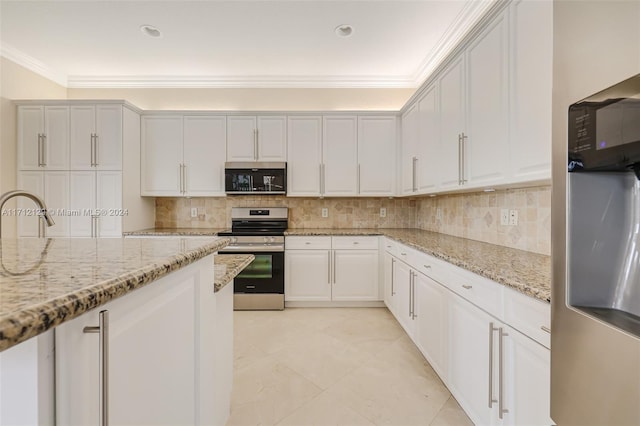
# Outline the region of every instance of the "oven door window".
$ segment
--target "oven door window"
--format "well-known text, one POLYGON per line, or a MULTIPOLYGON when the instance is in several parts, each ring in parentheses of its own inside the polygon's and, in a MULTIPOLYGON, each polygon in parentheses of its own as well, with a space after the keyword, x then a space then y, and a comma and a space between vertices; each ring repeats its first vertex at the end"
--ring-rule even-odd
POLYGON ((255 260, 236 276, 237 278, 244 279, 273 279, 273 255, 269 254, 255 254, 255 260))

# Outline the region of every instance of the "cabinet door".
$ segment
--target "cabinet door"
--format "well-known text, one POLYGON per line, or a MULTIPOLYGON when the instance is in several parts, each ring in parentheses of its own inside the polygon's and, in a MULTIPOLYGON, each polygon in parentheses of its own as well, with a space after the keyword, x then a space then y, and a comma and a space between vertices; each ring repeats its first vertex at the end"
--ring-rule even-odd
POLYGON ((331 301, 330 266, 331 250, 287 250, 285 253, 285 301, 331 301))
POLYGON ((418 192, 425 193, 433 192, 436 188, 438 183, 440 166, 439 149, 440 136, 439 127, 439 116, 437 90, 437 86, 433 85, 426 90, 422 97, 418 102, 418 127, 417 150, 418 163, 416 164, 417 184, 416 184, 418 192))
POLYGON ((393 274, 394 264, 396 261, 394 257, 386 251, 383 256, 383 299, 385 304, 389 310, 393 312, 393 274))
POLYGON ((122 170, 122 154, 123 132, 123 113, 121 105, 97 105, 96 110, 96 129, 97 137, 95 143, 97 170, 122 170))
POLYGON ((65 106, 45 106, 45 126, 44 130, 45 136, 43 146, 46 170, 68 170, 69 166, 69 107, 65 106))
POLYGON ((42 158, 41 157, 41 140, 40 136, 44 131, 44 106, 18 106, 18 170, 36 170, 41 169, 42 158))
POLYGON ((227 161, 256 161, 258 157, 256 116, 227 116, 227 161))
POLYGON ((320 196, 321 187, 322 129, 322 118, 318 116, 289 116, 287 136, 288 141, 287 186, 287 196, 320 196))
POLYGON ((69 208, 73 211, 79 213, 69 217, 70 237, 93 237, 93 217, 96 207, 96 172, 92 171, 72 171, 70 175, 69 208))
POLYGON ((286 161, 287 149, 287 143, 286 116, 258 116, 257 121, 257 160, 262 161, 286 161))
POLYGON ((450 300, 449 323, 449 378, 448 385, 452 393, 461 406, 475 424, 488 425, 492 423, 492 410, 488 408, 489 396, 489 387, 492 386, 494 399, 497 399, 497 380, 489 381, 489 361, 494 362, 494 371, 497 371, 497 365, 495 361, 497 352, 497 333, 494 333, 494 356, 490 359, 489 348, 490 335, 489 328, 492 318, 481 310, 457 296, 452 296, 450 300))
POLYGON ((416 188, 416 172, 417 152, 416 152, 418 133, 418 107, 415 103, 402 115, 401 173, 402 173, 401 184, 401 189, 403 194, 411 194, 415 192, 416 188))
POLYGON ((447 382, 448 359, 448 313, 449 291, 441 285, 423 274, 416 274, 415 281, 415 290, 416 330, 415 342, 431 365, 444 381, 447 382))
POLYGON ((507 335, 503 337, 504 365, 504 408, 509 412, 503 414, 503 424, 516 426, 521 425, 549 425, 553 423, 550 417, 550 351, 514 329, 505 326, 505 331, 507 335))
POLYGON ((414 321, 410 313, 412 310, 412 293, 411 284, 413 271, 408 265, 401 261, 395 261, 393 271, 393 289, 395 293, 394 298, 394 309, 396 318, 403 327, 409 336, 413 338, 413 327, 414 321))
POLYGON ((359 179, 359 194, 367 196, 395 196, 396 186, 396 116, 380 117, 360 116, 358 120, 358 145, 359 179))
POLYGON ((56 328, 56 384, 57 424, 70 425, 97 425, 99 420, 99 335, 83 333, 83 327, 98 325, 98 310, 109 310, 109 391, 110 402, 109 411, 110 423, 119 425, 166 424, 194 424, 195 420, 196 354, 194 315, 196 276, 178 271, 172 274, 172 279, 154 283, 61 325, 56 328), (167 341, 167 330, 171 330, 171 345, 167 341))
POLYGON ((142 182, 141 187, 141 195, 160 196, 181 196, 181 167, 183 156, 183 121, 182 116, 143 116, 142 120, 141 173, 142 182))
POLYGON ((224 116, 184 116, 184 163, 186 167, 186 181, 184 185, 188 196, 219 196, 224 194, 224 166, 226 155, 226 120, 224 116))
POLYGON ((95 119, 95 106, 91 105, 70 106, 70 166, 71 170, 92 170, 92 164, 94 159, 93 146, 93 136, 96 132, 95 119))
POLYGON ((457 188, 460 184, 461 175, 460 150, 459 135, 465 131, 464 56, 461 56, 446 68, 439 80, 440 90, 439 102, 440 118, 440 137, 439 156, 440 166, 439 171, 441 189, 457 188))
POLYGON ((126 215, 122 205, 122 172, 116 171, 102 171, 97 173, 97 183, 96 204, 99 214, 97 227, 98 229, 97 237, 122 237, 122 218, 126 215))
POLYGON ((333 277, 332 300, 337 301, 371 301, 380 300, 379 293, 378 250, 333 250, 333 277))
MULTIPOLYGON (((36 204, 31 200, 24 197, 18 197, 16 201, 17 213, 17 237, 38 237, 39 218, 36 214, 32 214, 37 208, 36 204)), ((38 196, 44 200, 45 196, 44 189, 44 172, 38 171, 23 171, 18 173, 18 187, 23 190, 30 192, 38 196)), ((58 218, 54 216, 53 220, 57 222, 58 218)))
POLYGON ((323 140, 322 144, 324 172, 324 194, 330 196, 352 196, 358 194, 358 149, 357 116, 323 116, 323 140))
POLYGON ((69 178, 69 172, 53 171, 44 173, 44 182, 45 202, 48 208, 57 211, 64 211, 60 214, 56 214, 54 218, 55 225, 46 228, 46 235, 53 237, 69 237, 69 217, 65 212, 69 207, 69 189, 70 185, 69 178))
POLYGON ((509 141, 510 149, 510 162, 513 167, 511 181, 521 181, 543 179, 551 179, 551 117, 553 34, 553 1, 531 1, 515 0, 510 7, 511 13, 510 38, 513 42, 510 48, 510 96, 511 130, 509 141))
POLYGON ((503 183, 508 175, 509 164, 508 125, 508 103, 507 32, 508 28, 505 13, 495 19, 476 39, 467 50, 467 68, 468 72, 467 101, 468 108, 467 129, 463 152, 466 170, 463 177, 468 180, 467 185, 473 186, 503 183))

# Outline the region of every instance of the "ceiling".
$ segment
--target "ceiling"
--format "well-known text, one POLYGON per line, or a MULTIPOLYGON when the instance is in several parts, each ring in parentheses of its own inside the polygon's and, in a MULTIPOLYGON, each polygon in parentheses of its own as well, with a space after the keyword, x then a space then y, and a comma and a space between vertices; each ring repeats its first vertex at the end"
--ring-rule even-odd
POLYGON ((402 0, 314 1, 310 0, 210 1, 24 1, 0 0, 0 54, 67 87, 340 87, 405 88, 418 87, 492 4, 494 0, 468 0, 412 1, 402 0), (350 24, 354 30, 350 37, 338 37, 334 31, 336 26, 350 24), (141 25, 152 25, 161 31, 161 37, 153 38, 141 33, 141 25))

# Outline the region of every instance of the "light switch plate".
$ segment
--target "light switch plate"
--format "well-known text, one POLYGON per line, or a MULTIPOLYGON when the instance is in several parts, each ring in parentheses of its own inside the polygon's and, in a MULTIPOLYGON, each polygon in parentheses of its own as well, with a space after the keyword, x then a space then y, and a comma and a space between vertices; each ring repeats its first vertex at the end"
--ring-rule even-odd
POLYGON ((509 224, 512 225, 518 225, 518 210, 512 209, 509 213, 509 224))
POLYGON ((509 210, 507 209, 501 209, 500 214, 500 224, 506 226, 510 225, 509 224, 509 210))
POLYGON ((386 208, 382 207, 381 209, 380 207, 380 216, 381 218, 385 218, 386 216, 386 208))
POLYGON ((328 208, 322 208, 322 209, 321 213, 323 218, 327 218, 328 216, 328 208))
POLYGON ((438 220, 442 220, 443 217, 442 208, 437 208, 436 211, 436 219, 438 220))
POLYGON ((196 207, 192 208, 191 209, 191 217, 194 218, 198 217, 198 208, 194 208, 196 207))

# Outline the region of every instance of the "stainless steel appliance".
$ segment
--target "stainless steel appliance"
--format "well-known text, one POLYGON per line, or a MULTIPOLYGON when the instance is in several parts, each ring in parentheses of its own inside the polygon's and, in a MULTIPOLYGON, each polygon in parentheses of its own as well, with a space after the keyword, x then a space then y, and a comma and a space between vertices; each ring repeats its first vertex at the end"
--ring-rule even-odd
MULTIPOLYGON (((569 112, 567 195, 567 210, 556 213, 566 215, 566 272, 561 273, 562 268, 554 268, 552 302, 552 373, 551 377, 552 419, 560 425, 640 425, 640 81, 640 74, 570 106, 569 112)), ((554 236, 554 262, 561 262, 563 245, 561 236, 554 236)))
POLYGON ((251 254, 255 255, 255 260, 242 271, 234 280, 234 310, 284 310, 284 233, 288 225, 288 208, 284 207, 260 208, 234 208, 231 213, 232 219, 232 230, 221 232, 217 235, 231 237, 231 243, 221 251, 220 254, 251 254))
POLYGON ((265 194, 286 194, 286 184, 287 180, 286 171, 286 162, 225 162, 225 190, 226 194, 245 195, 254 193, 265 194))

